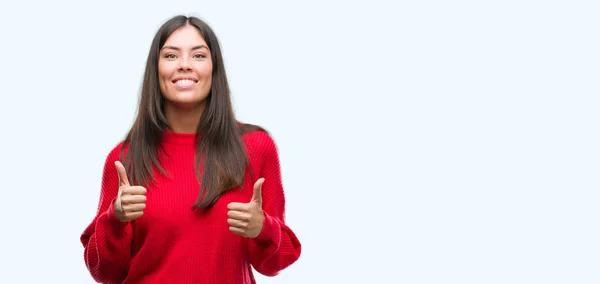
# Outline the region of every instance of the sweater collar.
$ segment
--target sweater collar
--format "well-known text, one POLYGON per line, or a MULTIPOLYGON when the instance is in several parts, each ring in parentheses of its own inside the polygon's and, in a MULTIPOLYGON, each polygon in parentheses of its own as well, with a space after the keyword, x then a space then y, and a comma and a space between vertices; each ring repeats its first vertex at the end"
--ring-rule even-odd
POLYGON ((162 138, 163 142, 174 144, 192 145, 195 144, 196 138, 196 134, 194 133, 182 133, 176 132, 169 130, 165 130, 164 129, 162 138))

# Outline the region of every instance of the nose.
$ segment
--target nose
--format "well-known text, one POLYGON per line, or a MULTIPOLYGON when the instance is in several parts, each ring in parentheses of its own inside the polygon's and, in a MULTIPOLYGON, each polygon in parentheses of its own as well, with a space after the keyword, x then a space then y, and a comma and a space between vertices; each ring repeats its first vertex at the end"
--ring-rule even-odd
POLYGON ((182 56, 180 60, 179 61, 179 70, 190 70, 191 68, 190 59, 187 58, 189 57, 182 56))

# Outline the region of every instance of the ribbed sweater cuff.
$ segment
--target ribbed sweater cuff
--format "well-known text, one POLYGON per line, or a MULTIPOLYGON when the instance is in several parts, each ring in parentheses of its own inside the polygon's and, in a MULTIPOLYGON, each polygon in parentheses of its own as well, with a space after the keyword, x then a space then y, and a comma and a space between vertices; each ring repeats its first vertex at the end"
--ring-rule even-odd
POLYGON ((281 236, 281 231, 279 223, 276 219, 270 216, 264 211, 265 218, 262 230, 259 234, 254 240, 260 243, 278 243, 281 236))
POLYGON ((116 216, 114 208, 114 199, 110 204, 106 212, 107 222, 108 226, 108 230, 115 236, 121 236, 125 230, 125 229, 129 224, 129 222, 121 222, 116 216))

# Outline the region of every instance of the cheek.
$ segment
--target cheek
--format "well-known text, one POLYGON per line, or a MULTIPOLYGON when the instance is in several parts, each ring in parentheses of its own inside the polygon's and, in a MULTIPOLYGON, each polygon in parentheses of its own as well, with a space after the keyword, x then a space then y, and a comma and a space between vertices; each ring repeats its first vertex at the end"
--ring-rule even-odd
POLYGON ((158 74, 159 80, 162 84, 164 81, 168 81, 172 74, 172 68, 167 64, 158 64, 158 74))
POLYGON ((158 74, 158 79, 160 88, 163 94, 167 95, 169 93, 168 89, 172 86, 169 85, 171 76, 171 73, 164 67, 166 66, 161 66, 159 63, 158 74))
POLYGON ((159 84, 160 90, 163 95, 169 95, 169 85, 167 85, 167 81, 164 77, 159 75, 159 84))
POLYGON ((212 66, 208 65, 210 66, 205 66, 205 68, 201 70, 199 70, 201 75, 205 82, 205 86, 209 89, 212 84, 212 66))
POLYGON ((203 63, 205 64, 200 64, 196 66, 196 69, 199 76, 203 78, 208 79, 212 77, 212 73, 213 69, 212 67, 212 63, 208 62, 203 63))
POLYGON ((159 76, 159 83, 161 87, 165 86, 165 82, 166 82, 165 78, 163 76, 159 76))

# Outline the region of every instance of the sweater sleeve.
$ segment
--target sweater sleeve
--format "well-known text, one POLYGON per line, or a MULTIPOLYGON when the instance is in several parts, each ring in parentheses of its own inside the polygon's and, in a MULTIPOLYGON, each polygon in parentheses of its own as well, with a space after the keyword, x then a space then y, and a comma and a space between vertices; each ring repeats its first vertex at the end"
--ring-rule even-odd
POLYGON ((255 239, 249 239, 248 249, 249 247, 250 262, 256 271, 266 276, 275 276, 282 270, 294 263, 299 259, 301 252, 301 245, 296 235, 285 222, 285 200, 281 175, 280 164, 276 146, 271 138, 267 134, 263 140, 264 142, 262 149, 262 164, 259 176, 265 178, 262 189, 263 209, 265 216, 265 221, 261 232, 255 239))
POLYGON ((114 164, 117 159, 119 154, 118 147, 111 151, 106 159, 102 176, 101 188, 99 201, 97 212, 92 221, 86 228, 80 237, 80 240, 84 247, 84 259, 86 266, 94 280, 100 283, 120 283, 125 277, 131 256, 130 249, 132 238, 132 229, 129 222, 122 222, 118 220, 114 214, 113 204, 118 192, 119 181, 118 180, 118 174, 114 164))

